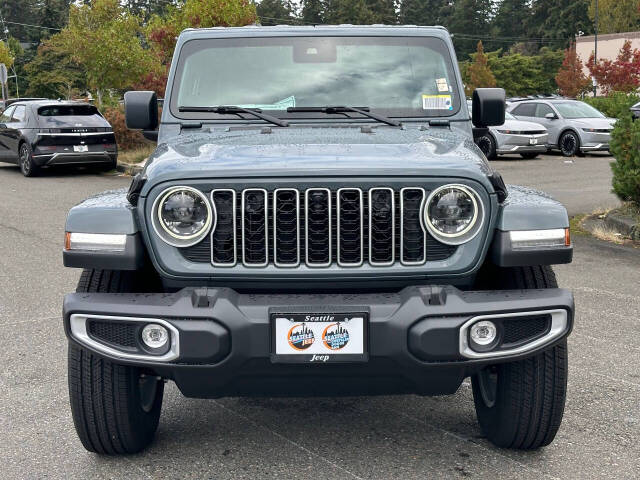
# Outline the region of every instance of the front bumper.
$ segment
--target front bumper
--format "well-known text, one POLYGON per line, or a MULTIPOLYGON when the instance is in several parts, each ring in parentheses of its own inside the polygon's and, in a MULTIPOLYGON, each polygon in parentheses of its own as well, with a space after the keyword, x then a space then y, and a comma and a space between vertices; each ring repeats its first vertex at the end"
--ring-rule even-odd
POLYGON ((609 151, 610 149, 609 143, 592 143, 590 144, 582 145, 580 146, 580 150, 584 152, 603 151, 609 151))
POLYGON ((274 295, 240 294, 228 288, 212 289, 186 288, 174 294, 131 294, 75 293, 66 296, 64 302, 64 326, 70 341, 119 363, 143 367, 154 374, 173 380, 185 395, 195 397, 214 397, 240 395, 314 395, 416 393, 425 395, 454 393, 463 379, 490 363, 501 363, 533 355, 559 342, 570 333, 573 322, 573 295, 564 289, 464 292, 452 287, 408 287, 397 293, 379 294, 299 295, 274 295), (319 363, 289 364, 272 362, 271 313, 313 313, 360 312, 368 313, 367 361, 360 363, 319 363), (511 348, 486 354, 470 351, 466 331, 476 316, 518 322, 547 311, 553 320, 545 332, 511 348), (110 321, 142 325, 148 322, 166 324, 171 332, 171 350, 156 356, 104 343, 86 333, 86 318, 100 318, 110 321))

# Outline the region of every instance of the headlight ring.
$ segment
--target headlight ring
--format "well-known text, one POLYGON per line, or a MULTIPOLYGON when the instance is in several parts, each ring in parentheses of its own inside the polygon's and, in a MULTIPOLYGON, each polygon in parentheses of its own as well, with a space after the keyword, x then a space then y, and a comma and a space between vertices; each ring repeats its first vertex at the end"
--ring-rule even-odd
POLYGON ((200 242, 215 225, 217 218, 215 206, 210 203, 204 193, 192 187, 182 186, 175 186, 167 189, 160 194, 154 202, 151 213, 153 226, 156 233, 165 243, 180 248, 190 247, 200 242))
POLYGON ((426 228, 439 242, 450 245, 459 245, 469 242, 480 232, 484 218, 484 208, 480 197, 474 189, 465 185, 457 184, 449 184, 439 187, 430 193, 424 205, 423 212, 423 220, 426 228))

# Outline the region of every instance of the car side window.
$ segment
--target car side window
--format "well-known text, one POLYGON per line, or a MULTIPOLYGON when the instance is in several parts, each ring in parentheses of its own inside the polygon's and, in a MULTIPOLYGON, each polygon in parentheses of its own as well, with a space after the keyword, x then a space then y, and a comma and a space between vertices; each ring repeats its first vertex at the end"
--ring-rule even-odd
POLYGON ((4 111, 0 117, 0 123, 8 123, 11 121, 11 117, 14 110, 15 110, 15 106, 10 106, 4 111))
POLYGON ((12 116, 12 122, 24 122, 26 119, 26 107, 23 105, 19 105, 17 106, 16 106, 15 110, 12 116))
POLYGON ((518 106, 512 111, 513 115, 518 116, 524 116, 529 117, 534 116, 536 104, 523 104, 518 106))
POLYGON ((535 116, 539 118, 545 118, 547 114, 552 113, 550 114, 555 114, 553 110, 549 105, 545 104, 537 104, 537 106, 535 116))

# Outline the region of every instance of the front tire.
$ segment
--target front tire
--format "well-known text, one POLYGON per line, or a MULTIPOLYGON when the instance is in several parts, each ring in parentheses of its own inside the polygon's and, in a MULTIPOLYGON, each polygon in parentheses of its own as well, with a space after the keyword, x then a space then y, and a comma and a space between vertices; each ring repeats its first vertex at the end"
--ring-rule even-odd
POLYGON ((568 131, 563 133, 559 140, 559 148, 563 156, 568 157, 572 157, 580 153, 580 140, 578 136, 574 131, 568 131))
POLYGON ((38 175, 40 170, 38 166, 35 163, 33 159, 32 151, 28 143, 24 142, 19 145, 19 152, 18 161, 21 172, 25 177, 33 177, 38 175))
MULTIPOLYGON (((121 365, 101 357, 71 342, 68 351, 68 377, 70 401, 73 419, 76 431, 83 445, 88 451, 108 455, 137 453, 152 443, 159 421, 165 384, 151 372, 146 372, 136 367, 121 365)), ((84 270, 79 281, 77 291, 82 292, 105 292, 116 293, 133 292, 138 279, 134 272, 101 270, 84 270)))
POLYGON ((492 160, 497 158, 496 147, 496 142, 491 134, 486 134, 476 139, 476 143, 477 145, 487 158, 487 159, 492 160))
MULTIPOLYGON (((565 406, 568 369, 567 339, 535 356, 519 361, 489 366, 472 377, 472 384, 476 414, 482 431, 491 442, 498 447, 531 450, 550 444, 555 437, 560 426, 565 406)), ((552 269, 548 266, 503 268, 492 267, 482 272, 480 278, 481 288, 510 290, 515 289, 557 288, 557 282, 552 269)))

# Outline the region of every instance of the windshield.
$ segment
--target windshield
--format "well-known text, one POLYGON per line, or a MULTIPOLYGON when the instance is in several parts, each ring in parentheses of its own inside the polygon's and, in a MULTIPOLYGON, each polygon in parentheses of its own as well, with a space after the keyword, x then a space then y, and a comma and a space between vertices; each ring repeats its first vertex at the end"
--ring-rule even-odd
POLYGON ((590 118, 605 118, 603 114, 588 104, 581 102, 562 102, 558 103, 554 103, 554 105, 562 117, 567 119, 590 118))
POLYGON ((59 105, 57 106, 46 106, 38 109, 38 115, 42 117, 74 116, 89 116, 98 114, 98 111, 96 107, 89 105, 59 105))
POLYGON ((279 37, 271 38, 209 39, 187 41, 181 50, 171 97, 171 112, 181 118, 230 118, 213 113, 178 112, 179 107, 217 106, 228 105, 266 110, 281 118, 320 117, 318 113, 287 113, 286 109, 292 107, 318 107, 332 105, 366 107, 386 116, 418 117, 451 116, 460 109, 460 99, 450 53, 443 40, 431 37, 279 37))

